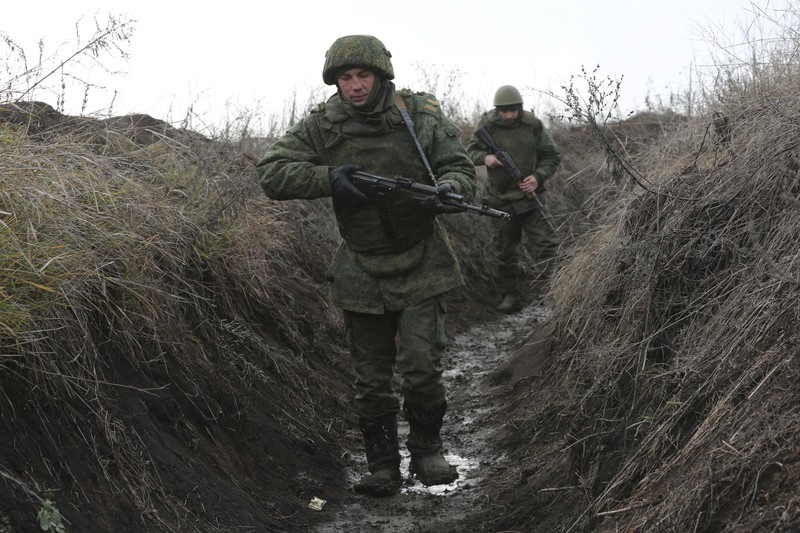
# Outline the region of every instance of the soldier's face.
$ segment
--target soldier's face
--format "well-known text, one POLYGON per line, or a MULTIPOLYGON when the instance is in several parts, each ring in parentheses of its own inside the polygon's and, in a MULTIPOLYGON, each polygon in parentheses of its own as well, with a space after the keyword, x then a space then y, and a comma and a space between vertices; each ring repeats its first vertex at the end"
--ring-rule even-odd
POLYGON ((498 112, 502 121, 507 124, 513 124, 518 118, 520 113, 518 109, 498 109, 498 112))
POLYGON ((372 71, 360 67, 356 67, 348 70, 339 75, 337 79, 337 84, 345 98, 349 101, 357 108, 366 104, 375 84, 376 76, 372 71))

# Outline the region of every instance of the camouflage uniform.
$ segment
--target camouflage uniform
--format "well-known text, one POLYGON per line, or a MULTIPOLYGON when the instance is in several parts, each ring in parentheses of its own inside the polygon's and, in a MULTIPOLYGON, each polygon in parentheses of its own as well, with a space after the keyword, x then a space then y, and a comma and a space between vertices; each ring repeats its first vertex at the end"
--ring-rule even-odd
MULTIPOLYGON (((394 334, 390 328, 383 335, 368 342, 359 336, 359 332, 369 333, 360 322, 374 324, 376 314, 393 322, 402 321, 403 311, 436 300, 438 310, 433 319, 419 318, 425 324, 412 324, 400 329, 399 370, 409 366, 404 376, 404 396, 419 405, 436 405, 445 400, 439 361, 444 345, 442 293, 463 285, 462 274, 444 229, 434 214, 406 195, 398 192, 390 206, 395 224, 402 236, 393 240, 382 230, 378 202, 356 209, 333 202, 342 241, 332 260, 328 273, 334 303, 345 311, 348 335, 357 375, 356 409, 361 417, 374 417, 400 410, 398 400, 392 392, 389 376, 394 357, 394 334), (428 345, 409 349, 410 339, 424 332, 428 345), (372 359, 385 360, 378 368, 372 359)), ((258 164, 258 171, 263 190, 271 197, 280 200, 331 196, 328 174, 330 168, 352 162, 360 164, 367 173, 389 176, 401 175, 430 185, 430 179, 394 101, 394 85, 387 81, 382 109, 371 122, 358 121, 348 113, 338 93, 289 130, 287 134, 274 144, 258 164)), ((414 122, 416 134, 440 183, 448 183, 468 201, 475 196, 475 171, 460 142, 460 130, 442 115, 438 102, 433 95, 402 90, 400 94, 414 122)))
POLYGON ((404 107, 412 118, 415 133, 436 177, 436 185, 447 184, 467 202, 474 197, 476 185, 475 170, 460 141, 460 130, 442 114, 438 101, 430 94, 395 90, 389 51, 373 36, 348 36, 337 39, 327 53, 322 79, 330 86, 351 69, 366 69, 376 75, 366 102, 356 108, 337 85, 338 92, 292 128, 269 149, 257 166, 260 182, 267 195, 278 200, 331 197, 342 240, 327 271, 333 302, 344 310, 346 333, 356 377, 355 405, 364 440, 370 474, 356 484, 355 491, 372 495, 390 495, 399 490, 400 480, 396 416, 402 407, 392 385, 395 367, 402 378, 403 411, 410 426, 408 442, 412 468, 425 484, 449 483, 457 477, 456 469, 446 462, 440 452, 442 443, 439 433, 446 407, 441 358, 446 343, 444 292, 463 285, 463 277, 444 228, 436 217, 437 212, 400 192, 388 199, 354 203, 346 201, 354 194, 347 174, 346 195, 341 195, 343 169, 353 162, 370 174, 410 178, 429 185, 433 183, 399 110, 404 107))
MULTIPOLYGON (((487 168, 488 178, 483 185, 483 192, 490 206, 514 214, 511 221, 495 221, 497 258, 496 282, 499 290, 504 293, 520 293, 522 286, 519 246, 524 232, 527 238, 526 247, 532 257, 536 259, 541 273, 546 274, 547 267, 558 250, 559 243, 539 212, 535 199, 527 197, 515 183, 503 166, 494 168, 487 168)), ((520 117, 512 125, 504 124, 496 108, 481 115, 478 127, 485 126, 495 143, 509 154, 525 176, 534 175, 540 183, 535 193, 542 205, 546 205, 546 182, 555 172, 561 160, 561 155, 549 131, 532 112, 520 110, 520 117)), ((484 165, 485 157, 490 153, 488 147, 473 133, 467 148, 470 158, 476 166, 484 165)))

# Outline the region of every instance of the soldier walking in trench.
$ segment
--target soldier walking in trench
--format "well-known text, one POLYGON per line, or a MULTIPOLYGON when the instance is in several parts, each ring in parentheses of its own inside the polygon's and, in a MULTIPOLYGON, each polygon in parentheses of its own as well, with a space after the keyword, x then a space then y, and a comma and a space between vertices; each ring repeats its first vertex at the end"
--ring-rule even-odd
POLYGON ((395 89, 391 54, 380 40, 370 35, 352 35, 338 38, 326 52, 322 81, 336 87, 336 93, 292 128, 268 150, 257 166, 260 183, 269 197, 279 200, 331 197, 342 240, 328 269, 332 299, 343 311, 345 330, 355 375, 355 407, 364 442, 369 472, 354 485, 355 492, 379 496, 397 494, 402 483, 397 417, 401 410, 410 427, 407 446, 411 456, 410 471, 425 485, 449 484, 458 478, 457 470, 443 458, 440 432, 447 409, 441 357, 446 344, 444 293, 464 284, 458 262, 437 215, 452 212, 435 193, 421 203, 396 194, 390 201, 373 199, 353 184, 349 176, 356 171, 410 178, 436 187, 439 194, 456 193, 471 201, 476 189, 475 169, 460 141, 460 130, 444 116, 434 95, 395 89), (402 379, 399 394, 391 386, 395 369, 402 379))
POLYGON ((523 282, 519 253, 523 235, 527 237, 526 247, 538 265, 537 281, 544 281, 550 272, 559 244, 548 224, 544 212, 546 180, 553 176, 561 160, 561 155, 549 131, 532 112, 523 110, 523 99, 518 89, 510 84, 497 89, 493 102, 494 108, 483 114, 476 129, 485 128, 495 144, 509 155, 521 172, 521 181, 515 181, 503 164, 475 132, 471 137, 467 150, 474 164, 486 166, 488 174, 485 190, 489 206, 514 214, 511 221, 494 221, 497 262, 495 277, 501 300, 496 310, 506 313, 513 313, 521 310, 523 282))

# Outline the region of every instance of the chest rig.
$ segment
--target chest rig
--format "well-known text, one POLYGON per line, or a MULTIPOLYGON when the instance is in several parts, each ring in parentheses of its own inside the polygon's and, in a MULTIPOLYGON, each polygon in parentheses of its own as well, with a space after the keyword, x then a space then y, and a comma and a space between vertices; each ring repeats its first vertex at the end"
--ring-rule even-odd
MULTIPOLYGON (((435 177, 413 129, 413 122, 401 96, 396 94, 395 105, 378 120, 363 122, 348 116, 342 119, 336 115, 328 115, 320 122, 330 165, 337 166, 347 163, 358 163, 365 172, 391 177, 400 176, 431 185, 436 185, 435 177)), ((435 215, 420 205, 418 201, 400 191, 377 191, 364 191, 375 201, 363 206, 356 207, 340 205, 334 202, 340 234, 357 253, 378 254, 402 251, 412 247, 432 233, 435 215)))

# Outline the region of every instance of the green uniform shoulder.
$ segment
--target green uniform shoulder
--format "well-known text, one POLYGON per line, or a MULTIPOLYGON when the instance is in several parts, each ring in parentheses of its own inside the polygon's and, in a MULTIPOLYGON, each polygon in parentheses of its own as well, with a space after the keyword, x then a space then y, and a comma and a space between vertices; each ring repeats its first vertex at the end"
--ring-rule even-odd
POLYGON ((461 131, 459 127, 445 116, 441 109, 441 106, 438 100, 433 94, 421 91, 419 92, 414 92, 408 89, 401 89, 398 92, 402 97, 409 112, 417 123, 422 122, 430 126, 441 128, 449 136, 459 136, 461 131))
POLYGON ((536 117, 533 111, 523 111, 520 119, 522 123, 531 126, 536 134, 538 135, 541 133, 543 126, 541 120, 536 117))
POLYGON ((309 114, 305 117, 297 121, 295 124, 288 128, 287 133, 299 134, 307 130, 311 124, 318 124, 323 116, 326 109, 326 105, 324 102, 319 104, 315 107, 309 110, 309 114))
POLYGON ((398 91, 406 103, 406 105, 418 113, 425 113, 439 118, 443 117, 440 104, 437 98, 432 94, 421 91, 415 92, 405 88, 398 91))

